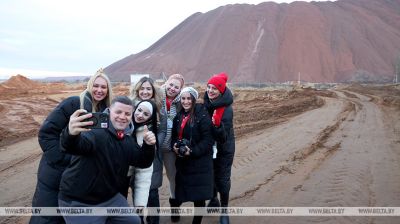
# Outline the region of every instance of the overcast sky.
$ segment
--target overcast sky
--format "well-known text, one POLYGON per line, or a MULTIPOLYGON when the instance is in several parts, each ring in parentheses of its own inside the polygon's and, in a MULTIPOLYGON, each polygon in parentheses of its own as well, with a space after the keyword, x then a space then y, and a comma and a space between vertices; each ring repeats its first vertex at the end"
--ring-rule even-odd
MULTIPOLYGON (((185 19, 196 12, 206 12, 224 5, 238 3, 259 4, 263 0, 171 0, 165 1, 159 0, 26 0, 0 0, 0 80, 19 73, 29 77, 75 75, 89 75, 94 73, 98 68, 106 66, 131 54, 137 53, 147 48, 185 19)), ((292 1, 275 0, 279 3, 292 1)))

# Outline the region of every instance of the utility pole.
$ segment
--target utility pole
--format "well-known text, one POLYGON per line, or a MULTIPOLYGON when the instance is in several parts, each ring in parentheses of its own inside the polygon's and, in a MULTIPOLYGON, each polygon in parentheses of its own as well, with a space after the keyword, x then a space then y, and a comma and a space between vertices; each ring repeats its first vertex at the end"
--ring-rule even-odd
POLYGON ((300 87, 301 83, 301 74, 302 73, 298 72, 298 84, 300 87))
POLYGON ((166 77, 164 72, 161 72, 162 78, 165 82, 167 79, 167 77, 166 77))
MULTIPOLYGON (((395 83, 398 83, 398 81, 400 73, 400 65, 398 64, 396 65, 395 74, 395 83)), ((400 63, 400 59, 399 62, 397 63, 400 63)))

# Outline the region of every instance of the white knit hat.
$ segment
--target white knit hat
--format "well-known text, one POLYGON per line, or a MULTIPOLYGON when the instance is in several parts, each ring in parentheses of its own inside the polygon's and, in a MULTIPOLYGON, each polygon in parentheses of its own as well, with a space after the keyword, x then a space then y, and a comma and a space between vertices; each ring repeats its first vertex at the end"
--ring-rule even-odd
POLYGON ((147 101, 143 101, 139 103, 138 106, 141 105, 145 107, 150 111, 150 115, 152 115, 153 109, 153 108, 152 104, 147 101))

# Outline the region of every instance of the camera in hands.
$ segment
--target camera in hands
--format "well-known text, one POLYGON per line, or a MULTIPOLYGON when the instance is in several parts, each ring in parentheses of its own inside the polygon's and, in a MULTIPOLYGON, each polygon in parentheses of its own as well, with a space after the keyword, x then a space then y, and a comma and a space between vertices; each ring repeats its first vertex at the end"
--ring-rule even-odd
POLYGON ((98 112, 94 112, 96 113, 92 113, 92 117, 89 118, 84 120, 85 121, 93 121, 93 125, 86 126, 86 128, 93 129, 97 129, 108 128, 109 124, 109 115, 108 113, 98 112))
POLYGON ((178 155, 182 157, 184 157, 186 152, 189 150, 185 147, 188 146, 189 148, 190 142, 190 141, 186 139, 181 139, 183 140, 178 140, 176 144, 177 144, 178 151, 178 155))

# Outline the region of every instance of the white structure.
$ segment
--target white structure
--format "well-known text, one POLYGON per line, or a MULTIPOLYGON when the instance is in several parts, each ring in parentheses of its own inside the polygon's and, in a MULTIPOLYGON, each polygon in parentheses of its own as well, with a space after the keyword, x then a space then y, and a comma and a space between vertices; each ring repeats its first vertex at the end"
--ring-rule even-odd
POLYGON ((135 85, 142 77, 150 77, 150 75, 148 74, 132 74, 130 75, 131 85, 135 85))

